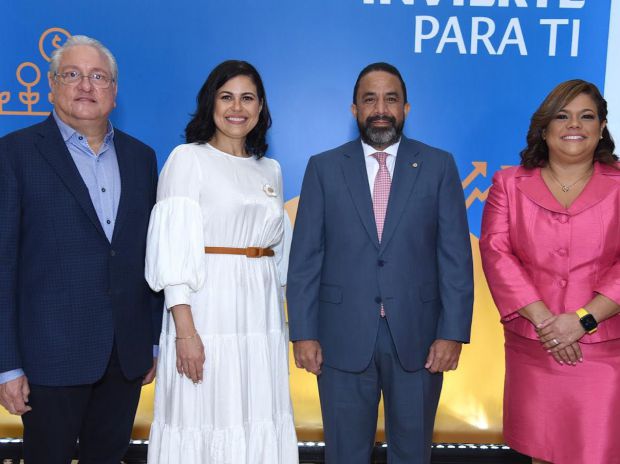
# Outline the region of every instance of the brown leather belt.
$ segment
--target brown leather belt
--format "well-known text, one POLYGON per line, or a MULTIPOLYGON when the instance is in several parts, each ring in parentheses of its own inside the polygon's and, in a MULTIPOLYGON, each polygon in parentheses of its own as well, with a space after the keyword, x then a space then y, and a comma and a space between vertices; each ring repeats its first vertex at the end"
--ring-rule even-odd
POLYGON ((223 254, 240 255, 244 255, 249 258, 259 258, 265 256, 269 257, 274 256, 274 251, 270 248, 251 247, 245 248, 219 247, 205 247, 204 252, 208 254, 223 254))

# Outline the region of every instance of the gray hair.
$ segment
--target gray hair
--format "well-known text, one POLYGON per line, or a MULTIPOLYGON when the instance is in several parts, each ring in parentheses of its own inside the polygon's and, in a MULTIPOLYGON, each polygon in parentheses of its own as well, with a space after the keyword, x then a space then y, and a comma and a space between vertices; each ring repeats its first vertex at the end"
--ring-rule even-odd
POLYGON ((53 77, 57 72, 63 55, 67 49, 76 46, 89 46, 95 48, 107 58, 113 78, 116 82, 118 78, 118 68, 116 60, 110 50, 97 40, 84 35, 76 35, 68 38, 64 44, 59 48, 55 49, 51 56, 50 67, 50 72, 53 77))

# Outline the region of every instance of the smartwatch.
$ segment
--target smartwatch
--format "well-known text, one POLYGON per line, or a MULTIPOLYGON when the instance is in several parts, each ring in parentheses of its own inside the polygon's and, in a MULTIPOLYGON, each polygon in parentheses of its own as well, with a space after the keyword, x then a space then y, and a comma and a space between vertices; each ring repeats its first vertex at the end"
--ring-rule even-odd
POLYGON ((581 324, 585 331, 589 334, 596 332, 598 324, 596 320, 593 315, 583 308, 579 308, 576 312, 579 318, 581 324))

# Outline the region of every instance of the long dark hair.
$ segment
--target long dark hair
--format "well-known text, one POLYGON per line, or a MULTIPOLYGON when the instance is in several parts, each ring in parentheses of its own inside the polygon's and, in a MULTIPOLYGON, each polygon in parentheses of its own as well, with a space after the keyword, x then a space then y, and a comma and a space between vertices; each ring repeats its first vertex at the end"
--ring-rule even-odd
MULTIPOLYGON (((532 116, 530 125, 527 135, 527 147, 521 151, 521 165, 527 168, 543 167, 547 165, 549 158, 548 147, 543 137, 545 129, 557 114, 564 107, 580 94, 585 94, 591 97, 596 106, 598 118, 601 123, 607 122, 607 103, 596 86, 591 83, 578 79, 563 82, 554 88, 547 96, 540 106, 532 116)), ((614 155, 615 145, 610 133, 606 126, 602 132, 602 136, 595 150, 594 160, 609 165, 615 166, 618 157, 614 155)))
POLYGON ((256 125, 247 135, 245 145, 247 153, 261 158, 267 152, 266 134, 271 125, 271 120, 262 79, 256 69, 246 61, 234 60, 228 60, 221 63, 212 70, 199 92, 197 96, 197 108, 185 130, 186 142, 202 144, 209 142, 215 133, 216 128, 213 116, 217 90, 232 78, 242 75, 249 77, 256 87, 258 100, 263 104, 256 125))

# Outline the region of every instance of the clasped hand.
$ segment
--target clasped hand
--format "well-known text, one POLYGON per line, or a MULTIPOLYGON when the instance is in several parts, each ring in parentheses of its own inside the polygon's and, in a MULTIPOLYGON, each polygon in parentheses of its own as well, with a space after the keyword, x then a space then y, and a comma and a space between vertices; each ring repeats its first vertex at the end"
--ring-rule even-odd
POLYGON ((586 333, 579 321, 579 318, 576 313, 565 313, 552 316, 536 326, 536 330, 540 341, 545 349, 550 353, 559 364, 577 365, 575 363, 583 361, 581 350, 577 342, 586 333))

